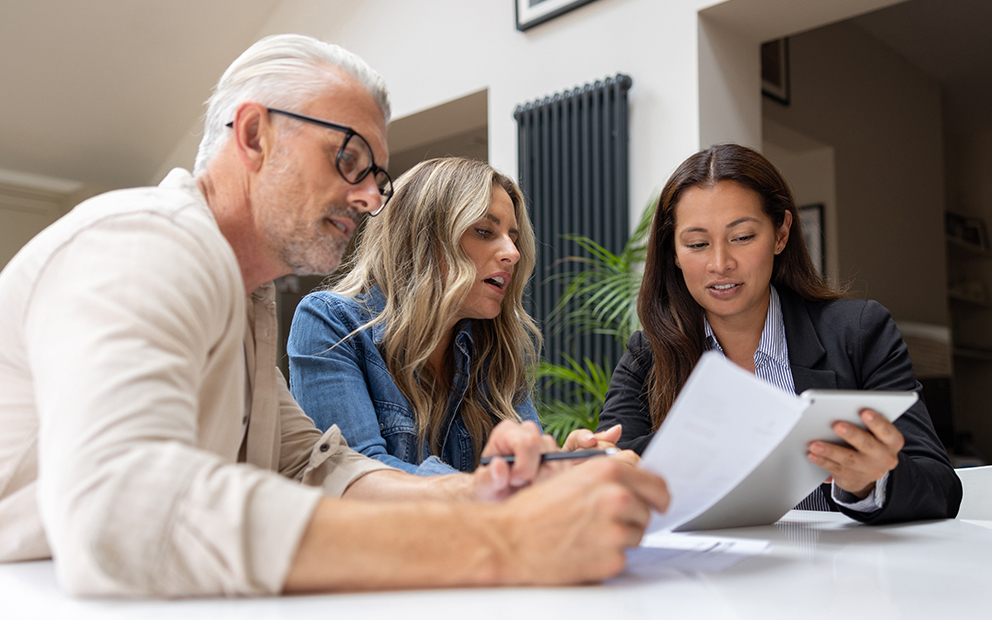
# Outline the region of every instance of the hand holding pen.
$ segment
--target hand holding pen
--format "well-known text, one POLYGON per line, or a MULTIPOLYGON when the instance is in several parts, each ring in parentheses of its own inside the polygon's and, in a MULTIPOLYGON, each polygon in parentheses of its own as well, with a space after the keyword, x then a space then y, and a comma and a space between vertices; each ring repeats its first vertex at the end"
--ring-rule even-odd
POLYGON ((553 475, 571 463, 594 456, 612 455, 634 466, 639 459, 636 454, 628 450, 617 451, 615 441, 619 440, 621 429, 619 425, 597 434, 585 429, 573 431, 565 441, 565 449, 561 451, 551 436, 543 434, 537 424, 527 421, 523 423, 504 421, 495 426, 482 453, 482 459, 474 474, 475 497, 485 501, 497 501, 507 498, 519 489, 529 485, 539 479, 553 475), (592 453, 578 454, 587 450, 597 450, 592 453), (509 461, 504 457, 513 455, 509 461), (494 459, 497 455, 504 458, 494 459))
MULTIPOLYGON (((550 461, 569 460, 576 460, 585 459, 598 456, 608 456, 617 454, 621 451, 616 448, 600 449, 582 450, 567 452, 551 452, 541 454, 540 462, 543 463, 550 461)), ((509 464, 514 464, 516 458, 512 455, 498 455, 480 458, 480 465, 487 465, 497 458, 500 458, 509 464)))

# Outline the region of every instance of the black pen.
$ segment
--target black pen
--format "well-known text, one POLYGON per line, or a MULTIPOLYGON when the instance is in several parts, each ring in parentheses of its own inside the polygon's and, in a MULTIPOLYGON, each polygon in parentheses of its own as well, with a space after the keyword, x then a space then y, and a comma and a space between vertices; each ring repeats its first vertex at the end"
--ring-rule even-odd
MULTIPOLYGON (((541 455, 541 462, 556 460, 562 460, 583 459, 591 457, 613 455, 620 451, 616 448, 609 448, 605 449, 596 449, 565 452, 561 452, 545 453, 541 455)), ((480 465, 487 465, 495 458, 501 458, 509 464, 514 464, 514 456, 501 456, 495 457, 484 457, 480 459, 480 465)))

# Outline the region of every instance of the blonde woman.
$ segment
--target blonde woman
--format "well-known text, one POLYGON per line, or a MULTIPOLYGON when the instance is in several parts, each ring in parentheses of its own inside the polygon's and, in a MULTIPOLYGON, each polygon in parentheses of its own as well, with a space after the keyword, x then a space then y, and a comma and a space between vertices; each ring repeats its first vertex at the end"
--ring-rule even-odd
MULTIPOLYGON (((288 348, 292 394, 320 429, 337 423, 352 448, 399 469, 422 475, 474 470, 491 429, 501 420, 538 421, 530 395, 540 333, 522 306, 523 289, 534 268, 535 241, 521 193, 512 180, 483 163, 456 157, 423 161, 396 181, 395 195, 381 214, 369 221, 347 276, 331 291, 312 292, 300 303, 293 321, 288 348)), ((547 451, 556 449, 550 440, 547 451)))

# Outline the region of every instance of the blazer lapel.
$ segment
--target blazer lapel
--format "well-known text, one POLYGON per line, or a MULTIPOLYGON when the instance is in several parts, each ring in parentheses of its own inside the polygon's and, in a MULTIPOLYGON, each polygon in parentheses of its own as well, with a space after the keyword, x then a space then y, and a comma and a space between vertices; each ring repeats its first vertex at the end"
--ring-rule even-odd
POLYGON ((801 297, 785 287, 775 287, 779 294, 783 317, 790 364, 796 393, 800 394, 807 389, 815 388, 822 389, 837 389, 836 373, 831 370, 819 370, 814 368, 826 354, 825 350, 814 328, 807 305, 801 297))

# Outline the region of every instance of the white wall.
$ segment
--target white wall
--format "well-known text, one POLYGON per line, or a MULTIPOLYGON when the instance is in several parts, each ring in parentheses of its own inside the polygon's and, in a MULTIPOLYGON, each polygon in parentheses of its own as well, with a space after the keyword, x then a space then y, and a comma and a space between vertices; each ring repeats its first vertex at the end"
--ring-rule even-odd
MULTIPOLYGON (((512 115, 515 106, 621 72, 634 78, 630 97, 630 141, 632 226, 653 189, 661 185, 681 161, 699 148, 699 93, 697 73, 697 11, 713 0, 598 0, 523 33, 516 30, 512 0, 364 0, 360 2, 287 0, 274 13, 258 36, 281 32, 298 32, 335 42, 359 54, 384 76, 392 95, 394 118, 399 118, 486 88, 489 94, 489 162, 513 177, 517 172, 516 125, 512 115)), ((174 165, 188 165, 197 144, 190 138, 179 145, 160 172, 174 165)))
POLYGON ((788 108, 767 99, 764 104, 764 117, 803 133, 835 150, 838 276, 843 280, 851 280, 855 291, 888 307, 896 319, 947 325, 946 262, 943 229, 944 193, 942 115, 939 83, 852 24, 842 23, 800 34, 790 39, 792 98, 788 108))

